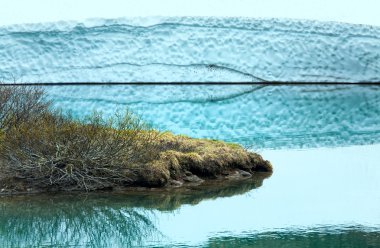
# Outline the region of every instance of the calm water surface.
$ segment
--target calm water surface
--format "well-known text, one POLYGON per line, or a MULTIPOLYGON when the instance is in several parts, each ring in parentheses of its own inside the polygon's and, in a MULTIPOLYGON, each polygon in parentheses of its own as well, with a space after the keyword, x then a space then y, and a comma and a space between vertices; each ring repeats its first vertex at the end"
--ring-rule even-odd
MULTIPOLYGON (((380 146, 378 136, 380 128, 379 106, 380 92, 376 88, 354 87, 342 89, 317 87, 313 103, 309 95, 299 88, 272 89, 273 98, 270 102, 277 112, 269 112, 270 106, 258 114, 260 118, 271 118, 277 115, 286 118, 282 121, 275 119, 267 124, 267 135, 278 135, 280 141, 263 142, 258 148, 261 154, 274 165, 273 175, 259 174, 243 182, 216 183, 202 188, 173 191, 162 191, 89 194, 24 196, 0 198, 0 247, 253 247, 380 247, 380 146), (315 134, 322 126, 326 137, 321 139, 315 134), (315 107, 321 108, 319 118, 311 116, 319 111, 315 107), (280 139, 287 129, 289 137, 280 139), (357 140, 346 138, 355 133, 357 140), (337 119, 333 121, 334 112, 337 119)), ((200 112, 222 106, 238 117, 234 120, 239 123, 250 123, 259 117, 247 112, 239 112, 242 107, 245 111, 256 104, 267 106, 253 93, 247 93, 228 100, 221 100, 215 106, 212 101, 194 102, 191 109, 182 108, 186 112, 198 108, 200 112), (237 108, 237 102, 241 103, 241 108, 237 108)), ((57 102, 81 115, 80 106, 103 106, 93 99, 82 105, 76 105, 79 100, 63 100, 63 95, 70 91, 67 87, 57 102)), ((224 111, 214 115, 216 123, 230 122, 230 115, 224 111)), ((164 119, 171 123, 169 112, 163 111, 158 125, 165 125, 164 119)), ((210 122, 207 118, 199 123, 188 122, 208 130, 210 122)), ((234 129, 229 133, 222 130, 213 134, 219 137, 233 137, 234 129)), ((178 127, 184 126, 188 120, 184 117, 177 119, 178 127)), ((243 133, 236 140, 255 140, 243 133)), ((181 103, 160 104, 163 110, 181 103)), ((265 124, 255 125, 256 130, 264 130, 265 124)), ((142 103, 154 107, 147 97, 142 103)), ((50 89, 51 94, 59 95, 58 89, 50 89)), ((240 126, 240 130, 246 130, 247 126, 240 126)), ((178 94, 172 97, 183 97, 178 94)), ((71 98, 77 97, 72 93, 71 98)))

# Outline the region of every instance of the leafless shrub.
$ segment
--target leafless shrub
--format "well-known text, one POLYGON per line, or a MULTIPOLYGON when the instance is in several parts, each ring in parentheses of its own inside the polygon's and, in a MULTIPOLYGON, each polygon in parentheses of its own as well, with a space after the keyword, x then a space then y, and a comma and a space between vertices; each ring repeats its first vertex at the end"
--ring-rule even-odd
POLYGON ((54 186, 63 189, 67 187, 89 190, 133 183, 135 169, 144 164, 144 160, 154 157, 155 138, 158 133, 150 129, 138 118, 128 111, 123 114, 118 114, 113 118, 105 120, 100 114, 96 113, 82 121, 77 121, 59 112, 48 111, 50 104, 43 101, 43 91, 36 88, 7 87, 1 90, 1 117, 0 121, 2 133, 0 148, 0 158, 3 162, 2 170, 8 173, 24 179, 31 185, 38 187, 54 186))
POLYGON ((36 87, 14 86, 0 86, 0 130, 6 131, 11 127, 13 127, 25 122, 37 118, 42 114, 47 112, 50 105, 50 103, 44 99, 44 91, 40 88, 36 87))

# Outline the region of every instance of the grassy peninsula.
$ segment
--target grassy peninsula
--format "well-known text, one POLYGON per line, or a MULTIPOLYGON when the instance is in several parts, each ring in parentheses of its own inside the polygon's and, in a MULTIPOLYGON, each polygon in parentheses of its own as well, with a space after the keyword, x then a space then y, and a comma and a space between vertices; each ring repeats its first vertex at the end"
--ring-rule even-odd
POLYGON ((151 128, 133 113, 126 111, 106 120, 99 112, 80 120, 53 108, 51 103, 45 99, 44 91, 40 88, 21 86, 0 86, 0 194, 55 191, 84 191, 120 189, 128 187, 179 187, 189 184, 201 184, 204 180, 219 179, 237 179, 251 176, 255 172, 272 172, 272 165, 258 154, 248 151, 239 145, 209 139, 196 139, 181 135, 175 135, 169 132, 160 132, 151 128))

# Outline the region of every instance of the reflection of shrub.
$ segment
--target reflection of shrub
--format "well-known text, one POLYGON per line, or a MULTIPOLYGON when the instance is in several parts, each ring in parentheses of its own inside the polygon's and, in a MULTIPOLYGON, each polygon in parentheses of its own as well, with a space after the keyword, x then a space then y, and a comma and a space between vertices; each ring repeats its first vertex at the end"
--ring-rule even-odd
POLYGON ((140 208, 135 208, 130 204, 129 197, 113 195, 109 196, 101 194, 87 195, 79 200, 77 195, 68 195, 62 194, 56 195, 49 194, 36 197, 9 197, 0 202, 0 243, 1 247, 141 247, 146 239, 152 239, 161 238, 160 233, 155 225, 156 219, 154 214, 151 210, 147 210, 140 208))
POLYGON ((24 191, 28 188, 38 188, 58 190, 89 190, 109 188, 120 186, 134 185, 156 187, 165 185, 172 180, 182 181, 187 176, 196 175, 200 177, 216 178, 227 173, 233 169, 242 169, 250 172, 257 171, 272 171, 271 165, 257 154, 246 151, 241 146, 222 142, 204 139, 194 139, 184 136, 172 134, 168 132, 162 133, 151 129, 133 114, 127 111, 123 114, 116 114, 113 118, 106 120, 99 114, 95 114, 83 120, 76 120, 60 112, 51 110, 51 104, 44 100, 43 91, 37 88, 21 87, 1 87, 0 92, 0 175, 0 188, 4 189, 24 191))

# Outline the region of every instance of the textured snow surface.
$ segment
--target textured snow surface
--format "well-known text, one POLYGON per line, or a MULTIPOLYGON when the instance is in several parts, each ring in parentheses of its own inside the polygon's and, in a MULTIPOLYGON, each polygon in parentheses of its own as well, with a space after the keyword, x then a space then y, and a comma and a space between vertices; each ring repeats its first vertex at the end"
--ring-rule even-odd
POLYGON ((335 85, 281 86, 248 85, 242 86, 205 85, 201 86, 188 85, 184 86, 169 85, 153 86, 140 85, 134 86, 115 85, 111 86, 62 86, 46 87, 48 95, 54 102, 56 106, 72 113, 75 117, 83 117, 91 113, 95 110, 100 111, 109 116, 118 110, 129 108, 140 115, 145 121, 162 130, 168 130, 178 134, 184 134, 194 137, 202 137, 225 140, 251 146, 256 149, 265 148, 298 148, 332 146, 345 146, 380 143, 380 86, 335 85))
POLYGON ((210 18, 198 17, 176 17, 160 18, 139 18, 106 20, 102 19, 94 19, 79 23, 75 22, 65 22, 17 25, 0 27, 0 80, 7 82, 90 82, 218 82, 222 81, 231 82, 294 81, 311 82, 380 82, 380 28, 371 26, 326 22, 288 20, 284 19, 210 18))

